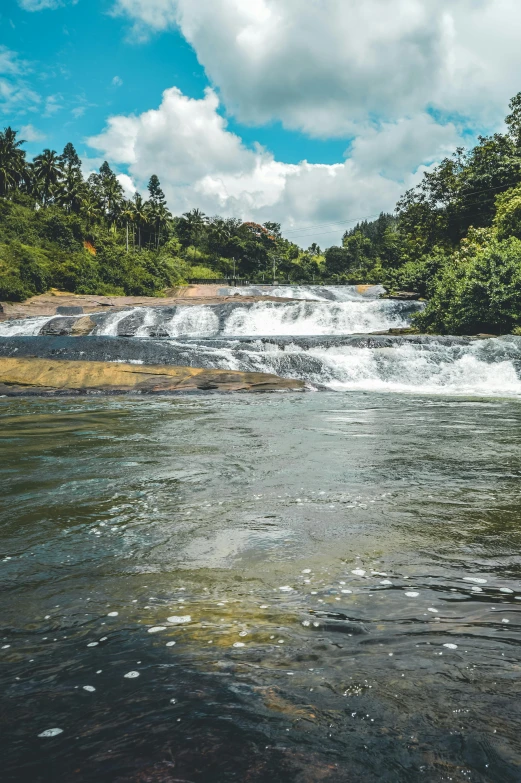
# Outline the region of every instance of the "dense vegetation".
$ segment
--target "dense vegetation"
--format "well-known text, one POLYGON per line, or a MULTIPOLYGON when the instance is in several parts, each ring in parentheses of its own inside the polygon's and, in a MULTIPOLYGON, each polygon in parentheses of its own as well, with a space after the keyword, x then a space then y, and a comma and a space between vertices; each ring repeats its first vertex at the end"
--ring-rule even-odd
POLYGON ((429 300, 426 309, 417 319, 417 325, 427 331, 458 334, 485 332, 492 333, 521 332, 521 92, 510 103, 510 113, 506 119, 506 132, 479 138, 478 144, 470 152, 461 148, 425 175, 419 185, 406 193, 398 203, 395 216, 383 215, 375 222, 360 224, 345 234, 342 247, 326 250, 326 264, 333 262, 339 270, 344 267, 369 281, 382 282, 389 288, 416 291, 429 300))
POLYGON ((421 329, 446 333, 521 332, 521 93, 511 100, 506 132, 480 138, 473 150, 459 149, 424 176, 420 184, 403 195, 394 215, 382 214, 376 221, 362 222, 344 234, 342 245, 328 248, 323 255, 317 244, 305 251, 281 236, 281 225, 269 221, 262 226, 232 218, 208 217, 196 209, 179 217, 171 216, 157 175, 150 178, 147 201, 138 193, 130 200, 125 199, 119 181, 107 162, 85 181, 75 148, 69 143, 61 155, 48 149, 29 163, 15 131, 8 127, 0 135, 0 300, 20 300, 53 287, 77 293, 160 295, 168 288, 193 279, 238 277, 257 282, 271 281, 274 266, 277 278, 295 282, 381 282, 392 290, 413 290, 429 301, 417 322, 421 329))
POLYGON ((235 219, 209 218, 196 209, 179 217, 170 215, 158 177, 150 177, 147 201, 137 192, 131 200, 124 198, 122 186, 107 162, 85 180, 82 173, 81 162, 72 144, 68 144, 61 155, 47 148, 31 162, 27 162, 22 141, 10 127, 0 133, 0 300, 18 301, 53 288, 79 293, 142 295, 162 295, 166 289, 193 279, 207 279, 237 276, 256 280, 271 279, 274 261, 279 277, 312 281, 320 276, 320 261, 316 252, 304 253, 294 244, 282 238, 279 224, 267 223, 263 226, 235 219))

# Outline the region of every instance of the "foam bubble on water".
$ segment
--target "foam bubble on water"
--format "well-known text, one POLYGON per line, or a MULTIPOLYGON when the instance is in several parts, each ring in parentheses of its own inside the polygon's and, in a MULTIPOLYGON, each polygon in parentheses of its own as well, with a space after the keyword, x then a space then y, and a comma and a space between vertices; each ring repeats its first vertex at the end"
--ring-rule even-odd
POLYGON ((343 594, 352 594, 352 591, 348 589, 342 589, 341 592, 343 594))
POLYGON ((4 649, 8 649, 12 646, 8 644, 7 645, 3 645, 2 648, 2 649, 6 650, 4 649))
POLYGON ((293 588, 289 586, 281 586, 283 587, 279 587, 279 591, 282 592, 288 592, 288 593, 293 591, 293 588))
POLYGON ((136 671, 131 671, 124 675, 124 678, 131 679, 135 679, 139 677, 140 675, 140 673, 136 671))
POLYGON ((240 648, 245 647, 245 643, 241 642, 237 642, 233 644, 234 649, 235 648, 240 648))
POLYGON ((457 649, 458 645, 450 643, 447 643, 443 645, 445 648, 453 650, 457 649))
POLYGON ((513 594, 514 592, 514 590, 507 588, 500 588, 500 592, 506 594, 513 594))
POLYGON ((385 585, 392 586, 392 581, 391 581, 387 579, 380 581, 381 586, 382 585, 385 585))
POLYGON ((413 592, 405 592, 405 594, 407 597, 414 598, 419 597, 420 594, 421 593, 412 591, 413 592))
POLYGON ((484 591, 483 590, 481 587, 477 586, 473 586, 471 589, 472 592, 480 593, 484 591))
POLYGON ((262 605, 261 604, 260 609, 268 609, 269 607, 269 605, 262 605))
POLYGON ((176 643, 175 641, 171 641, 166 644, 167 647, 172 647, 176 645, 176 643))
POLYGON ((352 574, 362 577, 366 575, 366 571, 362 569, 355 569, 351 571, 352 574))
POLYGON ((186 615, 182 616, 172 616, 167 618, 167 621, 172 624, 177 625, 185 624, 190 623, 192 619, 190 615, 186 615))
POLYGON ((91 642, 86 646, 92 648, 98 646, 99 644, 99 642, 91 642))
POLYGON ((63 733, 64 730, 59 728, 54 728, 43 731, 42 733, 38 734, 38 737, 43 738, 52 738, 57 736, 63 733))
POLYGON ((309 627, 311 625, 310 621, 306 620, 305 620, 301 622, 304 627, 309 627))
POLYGON ((111 612, 106 616, 111 617, 117 617, 119 613, 117 612, 111 612))
POLYGON ((167 628, 163 626, 156 626, 148 629, 148 633, 153 634, 154 634, 167 630, 167 628))
POLYGON ((302 572, 302 574, 308 574, 312 573, 311 569, 304 569, 302 572))
POLYGON ((472 583, 481 584, 486 584, 488 579, 484 579, 479 577, 463 577, 463 581, 472 582, 472 583))
POLYGON ((510 620, 505 618, 503 620, 502 618, 502 623, 507 624, 511 621, 510 620))
POLYGON ((92 686, 83 686, 83 690, 87 691, 87 692, 91 693, 96 691, 96 688, 92 686))
POLYGON ((428 608, 428 611, 432 613, 438 613, 438 610, 436 608, 430 607, 432 608, 428 608))

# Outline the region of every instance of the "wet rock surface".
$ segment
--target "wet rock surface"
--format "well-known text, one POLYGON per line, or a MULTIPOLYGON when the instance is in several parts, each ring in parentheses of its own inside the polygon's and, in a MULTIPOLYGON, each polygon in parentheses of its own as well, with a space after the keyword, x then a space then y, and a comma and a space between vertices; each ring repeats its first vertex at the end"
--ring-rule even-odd
POLYGON ((300 391, 305 389, 303 382, 279 378, 275 375, 221 370, 208 370, 185 367, 148 366, 115 362, 101 362, 50 360, 34 358, 0 358, 0 394, 8 396, 96 392, 105 393, 141 393, 156 394, 176 392, 211 391, 300 391))

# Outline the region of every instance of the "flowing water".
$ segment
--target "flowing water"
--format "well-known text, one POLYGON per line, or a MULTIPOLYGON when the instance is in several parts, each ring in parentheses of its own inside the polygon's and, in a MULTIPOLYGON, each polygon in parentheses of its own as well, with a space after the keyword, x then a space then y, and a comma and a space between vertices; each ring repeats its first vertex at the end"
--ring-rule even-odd
POLYGON ((0 715, 2 780, 23 782, 192 783, 434 782, 515 783, 521 779, 521 588, 519 342, 514 338, 475 341, 457 338, 346 337, 338 334, 329 338, 249 338, 54 337, 13 336, 0 342, 3 353, 84 356, 89 344, 113 355, 155 355, 162 364, 199 353, 202 361, 248 363, 255 356, 292 374, 300 369, 322 392, 303 394, 55 399, 0 399, 1 571, 0 677, 3 697, 0 715))

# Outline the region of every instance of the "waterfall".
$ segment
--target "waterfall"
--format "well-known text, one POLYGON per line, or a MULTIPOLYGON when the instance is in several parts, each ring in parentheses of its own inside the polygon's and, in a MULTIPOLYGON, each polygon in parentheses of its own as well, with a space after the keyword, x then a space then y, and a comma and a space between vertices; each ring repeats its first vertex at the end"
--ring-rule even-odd
POLYGON ((46 357, 137 362, 274 373, 280 376, 306 380, 312 387, 343 391, 358 390, 380 392, 483 396, 521 397, 521 338, 512 336, 488 339, 424 336, 397 336, 382 334, 391 328, 406 327, 422 303, 381 300, 379 287, 255 287, 242 289, 236 301, 213 305, 139 307, 111 313, 97 313, 90 316, 95 325, 91 337, 52 336, 70 333, 77 317, 30 318, 23 321, 8 321, 0 324, 0 356, 35 355, 46 357), (241 295, 275 294, 281 301, 244 302, 241 295))

